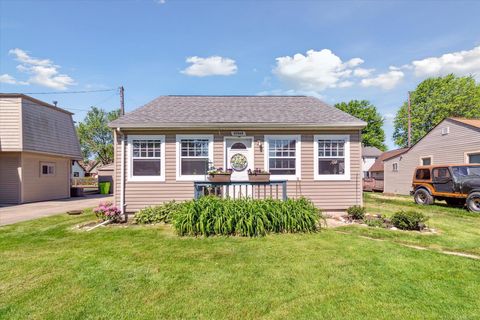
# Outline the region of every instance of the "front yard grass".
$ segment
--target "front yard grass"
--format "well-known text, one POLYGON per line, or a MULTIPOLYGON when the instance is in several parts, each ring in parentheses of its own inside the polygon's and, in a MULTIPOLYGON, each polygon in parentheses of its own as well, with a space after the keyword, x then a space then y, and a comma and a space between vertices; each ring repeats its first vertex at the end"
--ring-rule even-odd
MULTIPOLYGON (((324 230, 314 234, 293 234, 271 235, 261 238, 219 237, 203 238, 179 237, 167 226, 106 227, 87 232, 72 229, 73 225, 94 219, 92 214, 77 216, 55 216, 0 228, 0 318, 10 319, 266 319, 300 318, 299 319, 473 319, 480 315, 480 271, 480 261, 462 257, 450 256, 429 250, 416 250, 400 245, 396 241, 478 253, 478 218, 458 209, 430 207, 425 212, 431 216, 430 224, 441 231, 438 235, 421 235, 355 226, 324 230), (374 236, 388 241, 373 241, 358 235, 374 236)), ((389 213, 401 207, 411 207, 410 201, 382 199, 367 195, 366 202, 369 211, 389 213)))
POLYGON ((416 245, 433 249, 447 251, 463 252, 469 254, 480 256, 480 215, 473 213, 461 208, 448 207, 443 201, 431 206, 424 206, 418 205, 413 201, 412 197, 406 196, 397 196, 393 197, 375 193, 366 193, 364 196, 365 205, 369 214, 383 214, 390 217, 394 212, 401 210, 414 210, 422 212, 430 218, 426 225, 436 230, 436 234, 423 233, 403 231, 394 231, 377 228, 367 228, 359 226, 350 226, 339 228, 342 230, 354 234, 395 241, 411 245, 416 245))

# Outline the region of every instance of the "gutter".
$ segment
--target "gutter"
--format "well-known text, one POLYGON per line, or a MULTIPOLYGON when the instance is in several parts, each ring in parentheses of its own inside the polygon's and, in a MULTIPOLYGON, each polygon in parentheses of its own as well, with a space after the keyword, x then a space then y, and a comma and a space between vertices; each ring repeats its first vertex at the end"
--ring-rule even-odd
POLYGON ((125 216, 125 221, 127 218, 125 212, 125 160, 125 135, 122 133, 120 128, 117 128, 117 132, 120 134, 121 140, 121 173, 120 194, 120 202, 121 214, 125 216))
POLYGON ((347 128, 352 129, 361 129, 365 127, 367 123, 363 122, 353 122, 333 124, 299 123, 213 123, 147 123, 125 124, 118 124, 112 123, 108 125, 112 128, 118 128, 119 127, 127 129, 147 129, 151 130, 166 129, 176 129, 195 128, 229 130, 234 129, 240 129, 244 130, 253 129, 286 129, 284 128, 293 129, 343 129, 347 128))

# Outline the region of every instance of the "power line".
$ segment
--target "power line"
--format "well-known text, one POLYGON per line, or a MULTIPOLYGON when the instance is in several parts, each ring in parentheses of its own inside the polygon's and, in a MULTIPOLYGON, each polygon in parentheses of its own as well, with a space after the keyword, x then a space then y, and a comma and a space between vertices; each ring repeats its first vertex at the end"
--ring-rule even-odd
POLYGON ((90 90, 77 91, 53 92, 26 92, 20 94, 72 94, 87 93, 102 92, 115 91, 119 89, 117 88, 113 88, 115 89, 108 89, 90 90))

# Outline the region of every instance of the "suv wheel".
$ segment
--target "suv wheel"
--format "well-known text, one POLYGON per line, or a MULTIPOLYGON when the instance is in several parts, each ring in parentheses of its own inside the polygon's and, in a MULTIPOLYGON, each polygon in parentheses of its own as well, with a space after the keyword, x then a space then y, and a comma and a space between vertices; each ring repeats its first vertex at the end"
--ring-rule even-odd
POLYGON ((480 192, 472 192, 468 197, 466 203, 469 210, 476 213, 480 213, 480 192))
POLYGON ((414 199, 417 204, 424 205, 429 205, 433 204, 434 200, 433 196, 425 189, 421 188, 422 189, 417 189, 414 194, 414 199))

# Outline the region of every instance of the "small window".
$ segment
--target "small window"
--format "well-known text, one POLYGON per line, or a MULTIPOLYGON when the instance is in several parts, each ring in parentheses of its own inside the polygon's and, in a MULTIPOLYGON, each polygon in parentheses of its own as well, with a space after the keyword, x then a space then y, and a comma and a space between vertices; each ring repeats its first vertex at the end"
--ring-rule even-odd
POLYGON ((73 175, 75 177, 79 177, 79 172, 74 172, 73 175))
POLYGON ((427 166, 432 164, 432 160, 431 157, 425 157, 421 159, 422 165, 427 166))
POLYGON ((209 135, 177 135, 177 180, 200 180, 205 179, 208 171, 213 162, 213 136, 209 135))
POLYGON ((349 135, 316 135, 314 138, 314 180, 350 180, 349 139, 349 135))
POLYGON ((147 135, 141 136, 132 135, 128 137, 129 141, 130 157, 129 179, 133 181, 164 181, 164 136, 147 135))
POLYGON ((236 142, 238 143, 234 143, 231 147, 232 150, 245 150, 247 149, 246 145, 240 142, 236 142))
POLYGON ((449 131, 449 127, 443 127, 441 130, 441 134, 444 135, 445 135, 449 134, 450 130, 449 131))
POLYGON ((475 153, 477 154, 469 154, 468 157, 468 163, 472 164, 479 163, 480 165, 480 153, 475 153))
POLYGON ((434 180, 448 178, 452 177, 451 176, 449 171, 448 168, 435 168, 433 171, 433 176, 434 180))
POLYGON ((393 162, 392 167, 393 172, 398 172, 398 163, 394 163, 393 162))
POLYGON ((418 169, 416 173, 416 179, 421 180, 430 180, 431 176, 430 174, 430 170, 428 169, 418 169))
POLYGON ((272 180, 295 180, 301 178, 301 150, 301 135, 267 135, 264 137, 265 145, 265 153, 264 157, 265 165, 265 170, 270 172, 272 180))
POLYGON ((50 163, 42 162, 40 163, 41 175, 44 176, 54 176, 55 174, 55 163, 50 163))

